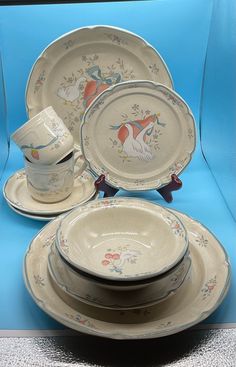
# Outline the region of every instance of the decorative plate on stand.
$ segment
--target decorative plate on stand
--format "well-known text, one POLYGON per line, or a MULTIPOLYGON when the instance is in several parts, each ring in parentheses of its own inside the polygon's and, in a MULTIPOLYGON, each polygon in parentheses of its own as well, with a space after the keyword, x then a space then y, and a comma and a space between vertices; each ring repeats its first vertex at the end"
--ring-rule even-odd
POLYGON ((109 185, 114 187, 132 191, 141 190, 157 189, 168 184, 171 180, 171 174, 179 175, 190 161, 196 144, 195 123, 191 110, 179 95, 164 85, 149 81, 127 81, 111 87, 99 95, 86 110, 81 129, 81 145, 84 156, 94 174, 98 176, 104 174, 109 185))

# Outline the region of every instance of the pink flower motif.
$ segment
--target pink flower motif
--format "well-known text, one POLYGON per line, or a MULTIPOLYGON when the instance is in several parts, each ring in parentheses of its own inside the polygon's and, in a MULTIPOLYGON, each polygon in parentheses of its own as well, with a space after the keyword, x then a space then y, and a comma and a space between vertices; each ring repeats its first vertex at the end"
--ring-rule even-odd
POLYGON ((114 257, 113 256, 111 253, 106 253, 105 256, 106 259, 110 259, 114 257))
POLYGON ((118 253, 116 253, 112 255, 112 257, 115 261, 116 260, 120 259, 120 254, 118 253))
POLYGON ((208 287, 209 291, 213 290, 215 286, 216 285, 208 285, 208 287))
POLYGON ((109 262, 111 261, 105 260, 103 260, 102 263, 102 265, 106 266, 111 263, 109 262))

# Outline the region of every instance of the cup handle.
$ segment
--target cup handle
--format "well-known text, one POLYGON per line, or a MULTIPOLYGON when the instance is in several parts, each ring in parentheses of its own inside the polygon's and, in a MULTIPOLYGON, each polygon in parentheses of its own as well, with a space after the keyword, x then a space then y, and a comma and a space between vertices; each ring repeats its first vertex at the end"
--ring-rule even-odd
POLYGON ((74 178, 76 178, 82 174, 82 172, 86 169, 87 165, 87 164, 84 157, 81 152, 81 151, 75 149, 74 158, 74 178))

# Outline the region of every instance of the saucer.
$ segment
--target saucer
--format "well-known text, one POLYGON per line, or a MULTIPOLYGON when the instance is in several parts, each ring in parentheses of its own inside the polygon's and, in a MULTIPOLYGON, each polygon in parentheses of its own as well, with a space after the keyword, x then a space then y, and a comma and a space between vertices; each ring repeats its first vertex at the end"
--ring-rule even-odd
POLYGON ((78 301, 76 302, 64 294, 62 295, 54 286, 48 272, 48 256, 60 221, 59 217, 45 226, 32 241, 26 254, 24 264, 24 278, 27 289, 38 306, 57 321, 73 329, 87 334, 116 339, 140 339, 155 338, 170 335, 186 329, 200 322, 209 316, 220 304, 227 293, 230 283, 230 269, 229 260, 223 247, 211 232, 199 223, 178 212, 173 211, 183 222, 187 229, 190 240, 190 255, 192 259, 192 266, 191 277, 176 294, 172 297, 157 304, 143 309, 123 311, 103 310, 78 301))
POLYGON ((182 260, 188 249, 188 240, 186 231, 179 218, 165 208, 145 200, 134 198, 117 197, 101 199, 94 202, 89 202, 68 213, 62 220, 58 228, 55 242, 57 249, 64 260, 78 271, 88 277, 112 284, 116 287, 121 285, 126 287, 154 282, 159 275, 164 275, 182 260))
POLYGON ((7 202, 13 207, 19 211, 38 216, 42 216, 47 215, 51 216, 51 217, 68 211, 79 205, 88 201, 95 195, 96 190, 94 184, 94 178, 89 172, 85 171, 79 176, 75 178, 73 191, 69 197, 62 201, 55 203, 45 203, 34 200, 29 193, 27 187, 26 177, 25 170, 19 170, 10 177, 6 182, 3 189, 3 194, 7 202))
MULTIPOLYGON (((36 220, 40 221, 44 221, 46 222, 50 221, 54 219, 59 215, 61 214, 61 212, 53 214, 53 215, 48 214, 44 214, 44 215, 28 213, 24 211, 22 211, 18 209, 13 206, 7 201, 8 206, 14 211, 18 214, 27 218, 36 220)), ((99 195, 97 192, 93 197, 89 199, 90 200, 88 201, 97 199, 99 195)), ((65 213, 66 215, 66 212, 65 213)))
POLYGON ((110 86, 124 80, 140 79, 154 80, 172 87, 172 80, 166 64, 156 50, 142 38, 126 30, 109 26, 91 26, 77 29, 63 35, 48 46, 37 59, 30 73, 26 89, 26 102, 28 113, 31 118, 46 107, 51 105, 72 133, 76 146, 80 145, 80 126, 84 111, 95 97, 110 86))
POLYGON ((47 222, 52 220, 56 218, 56 216, 44 215, 31 214, 20 210, 11 205, 9 202, 7 202, 8 206, 16 213, 27 218, 36 220, 41 221, 47 221, 47 222))
POLYGON ((195 148, 196 138, 194 118, 190 109, 181 97, 172 90, 163 85, 151 81, 137 80, 116 84, 100 94, 86 110, 81 128, 81 147, 85 158, 94 174, 99 176, 103 173, 108 184, 114 187, 132 191, 157 189, 170 183, 172 174, 179 175, 189 163, 195 148))

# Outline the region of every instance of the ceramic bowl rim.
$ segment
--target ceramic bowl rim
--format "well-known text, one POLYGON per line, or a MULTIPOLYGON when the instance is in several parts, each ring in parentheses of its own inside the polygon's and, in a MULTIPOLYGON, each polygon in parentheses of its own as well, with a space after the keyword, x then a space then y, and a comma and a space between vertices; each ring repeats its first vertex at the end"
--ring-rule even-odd
POLYGON ((162 271, 153 271, 149 273, 138 276, 132 276, 120 278, 111 276, 104 274, 98 273, 78 264, 72 263, 69 258, 66 258, 66 255, 62 252, 60 244, 60 240, 59 236, 62 223, 65 220, 74 212, 81 210, 81 208, 92 204, 88 202, 72 210, 63 217, 57 228, 56 233, 55 241, 57 249, 60 254, 67 264, 72 268, 76 269, 81 274, 88 276, 92 279, 96 279, 105 284, 110 285, 124 285, 128 286, 140 284, 145 284, 149 283, 151 279, 156 278, 162 275, 165 276, 167 272, 171 270, 182 260, 189 248, 189 243, 188 238, 187 231, 182 221, 174 214, 170 211, 164 207, 158 204, 151 202, 148 200, 142 199, 135 197, 125 197, 121 197, 113 198, 106 198, 98 199, 99 202, 103 202, 116 200, 127 201, 127 200, 145 203, 149 205, 153 206, 153 211, 155 207, 161 208, 167 212, 170 216, 175 217, 182 226, 184 233, 184 237, 185 245, 181 253, 176 261, 168 267, 164 267, 162 271))

